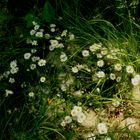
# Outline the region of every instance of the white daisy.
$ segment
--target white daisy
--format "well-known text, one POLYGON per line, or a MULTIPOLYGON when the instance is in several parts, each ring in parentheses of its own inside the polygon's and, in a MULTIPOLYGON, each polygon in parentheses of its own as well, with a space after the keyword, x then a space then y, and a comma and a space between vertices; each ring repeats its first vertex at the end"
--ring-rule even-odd
POLYGON ((37 32, 35 30, 31 30, 30 33, 30 35, 33 35, 37 32))
POLYGON ((90 132, 88 134, 87 132, 86 139, 87 140, 96 140, 96 137, 94 133, 90 132))
POLYGON ((89 56, 89 51, 87 50, 83 50, 82 53, 83 56, 85 57, 89 56))
POLYGON ((32 23, 34 26, 37 25, 37 22, 33 21, 32 23))
POLYGON ((7 90, 6 88, 5 93, 5 97, 7 97, 9 95, 11 95, 15 93, 11 90, 7 90))
POLYGON ((104 123, 100 123, 97 125, 98 133, 101 134, 107 134, 108 129, 107 128, 106 124, 104 123))
POLYGON ((10 70, 11 75, 12 74, 14 74, 18 72, 19 70, 19 68, 17 67, 13 68, 10 70))
POLYGON ((61 90, 64 91, 68 90, 67 89, 67 86, 64 84, 59 85, 61 86, 61 90))
POLYGON ((105 73, 102 71, 98 71, 97 73, 97 77, 100 78, 104 78, 105 77, 105 73))
POLYGON ((38 62, 38 65, 41 66, 45 66, 46 64, 46 60, 42 59, 41 58, 38 62))
POLYGON ((100 53, 98 53, 96 54, 97 58, 103 58, 103 55, 100 53))
POLYGON ((31 56, 31 53, 25 53, 24 55, 24 59, 28 60, 31 56))
POLYGON ((116 75, 113 73, 110 74, 110 79, 113 80, 115 80, 116 79, 116 75))
POLYGON ((77 120, 79 123, 83 123, 81 122, 85 121, 86 117, 86 115, 82 112, 78 114, 77 116, 77 120))
POLYGON ((116 79, 117 82, 120 82, 121 81, 121 77, 119 75, 116 79))
POLYGON ((62 121, 60 125, 63 127, 67 126, 66 125, 66 122, 64 121, 62 121))
POLYGON ((46 39, 49 39, 50 38, 50 34, 46 33, 45 36, 46 39))
POLYGON ((92 52, 94 52, 98 50, 102 47, 102 44, 100 43, 97 44, 95 43, 89 47, 89 50, 92 52))
POLYGON ((73 68, 72 66, 72 72, 74 73, 78 73, 78 69, 75 65, 73 68))
POLYGON ((32 70, 36 69, 36 64, 30 64, 30 69, 32 70))
POLYGON ((10 62, 10 67, 13 68, 17 67, 17 61, 15 60, 10 62))
POLYGON ((49 48, 50 51, 53 51, 55 48, 55 46, 50 45, 49 48))
POLYGON ((137 85, 140 83, 140 79, 139 81, 137 78, 132 78, 131 81, 132 85, 136 86, 137 85))
POLYGON ((15 79, 13 78, 9 78, 9 83, 15 83, 15 79))
POLYGON ((118 63, 114 65, 114 69, 117 71, 121 71, 122 69, 122 68, 121 64, 118 63))
POLYGON ((35 49, 31 49, 31 53, 36 53, 38 51, 35 49))
POLYGON ((37 46, 38 44, 36 40, 33 40, 31 44, 34 46, 37 46))
POLYGON ((34 26, 34 30, 38 30, 40 27, 41 26, 37 24, 34 26))
POLYGON ((69 40, 74 40, 75 37, 74 34, 69 34, 69 40))
POLYGON ((67 60, 67 56, 66 55, 63 51, 60 56, 60 60, 61 62, 65 62, 67 60))
POLYGON ((67 30, 64 30, 61 34, 62 37, 67 35, 67 30))
POLYGON ((40 77, 40 82, 42 82, 42 83, 46 81, 46 78, 44 77, 40 77))
POLYGON ((126 71, 129 75, 130 74, 134 72, 134 70, 133 66, 129 65, 127 66, 126 67, 126 71))
POLYGON ((51 28, 50 30, 51 32, 55 32, 55 28, 51 28))
POLYGON ((34 56, 31 58, 33 62, 35 62, 41 59, 39 58, 41 57, 35 56, 34 56))
POLYGON ((98 62, 97 60, 97 66, 99 67, 103 67, 104 65, 104 61, 103 60, 99 60, 98 62))
POLYGON ((108 51, 107 48, 102 48, 100 53, 103 55, 107 55, 108 51))
POLYGON ((54 24, 50 24, 51 29, 52 28, 55 28, 57 26, 54 24))
POLYGON ((43 32, 36 32, 35 36, 38 37, 43 37, 43 32))
POLYGON ((55 46, 54 47, 58 45, 58 41, 56 40, 50 40, 51 46, 55 46))
POLYGON ((66 116, 64 120, 66 124, 67 123, 68 124, 72 122, 72 118, 70 116, 66 116))
POLYGON ((29 92, 28 95, 30 97, 34 97, 34 92, 29 92))

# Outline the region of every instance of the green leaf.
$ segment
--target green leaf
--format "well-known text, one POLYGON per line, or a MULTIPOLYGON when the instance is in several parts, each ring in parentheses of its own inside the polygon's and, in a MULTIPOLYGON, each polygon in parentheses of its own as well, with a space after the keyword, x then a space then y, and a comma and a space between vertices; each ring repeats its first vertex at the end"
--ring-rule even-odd
POLYGON ((55 12, 53 8, 49 2, 47 1, 44 6, 42 13, 42 17, 45 21, 50 22, 54 19, 55 15, 55 12))
POLYGON ((27 27, 31 27, 32 26, 32 22, 34 18, 34 15, 32 13, 28 13, 25 17, 25 19, 27 23, 27 27))

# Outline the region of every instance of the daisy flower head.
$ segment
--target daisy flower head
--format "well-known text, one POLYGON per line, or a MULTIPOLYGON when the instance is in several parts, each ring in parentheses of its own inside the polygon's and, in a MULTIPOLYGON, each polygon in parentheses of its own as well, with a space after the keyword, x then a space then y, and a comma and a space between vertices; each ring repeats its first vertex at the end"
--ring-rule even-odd
POLYGON ((135 77, 131 79, 131 82, 133 86, 135 86, 139 84, 140 82, 140 80, 137 78, 135 77))
POLYGON ((17 67, 13 68, 10 70, 11 75, 12 74, 14 74, 18 72, 19 70, 19 68, 17 67))
POLYGON ((121 77, 119 75, 116 79, 117 82, 120 82, 121 81, 121 77))
POLYGON ((36 53, 38 51, 35 49, 31 49, 31 53, 36 53))
POLYGON ((35 62, 41 59, 39 58, 41 57, 35 56, 34 56, 31 58, 33 62, 35 62))
POLYGON ((33 21, 32 23, 34 26, 37 25, 37 22, 33 21))
POLYGON ((81 95, 85 92, 83 91, 80 90, 73 92, 73 95, 78 97, 83 96, 81 95))
POLYGON ((30 69, 32 70, 36 69, 36 64, 30 64, 30 69))
POLYGON ((60 43, 55 47, 58 48, 64 48, 64 45, 61 43, 60 43))
POLYGON ((6 88, 5 93, 6 98, 8 95, 11 95, 15 93, 11 90, 7 90, 6 88))
POLYGON ((83 56, 85 57, 89 56, 89 51, 87 50, 83 50, 82 53, 83 56))
POLYGON ((108 49, 106 48, 102 48, 100 53, 104 56, 105 55, 107 55, 108 51, 108 49))
POLYGON ((58 45, 58 41, 56 40, 50 40, 51 46, 57 47, 56 46, 58 45))
POLYGON ((98 133, 102 135, 103 134, 107 134, 108 131, 106 123, 99 123, 97 126, 98 133))
POLYGON ((36 32, 35 36, 40 38, 43 37, 43 32, 36 32))
POLYGON ((140 82, 140 74, 137 74, 133 77, 139 80, 140 82))
POLYGON ((40 76, 40 82, 43 83, 47 80, 46 79, 43 75, 41 78, 40 76))
POLYGON ((49 48, 50 51, 53 51, 55 48, 55 46, 50 45, 49 48))
POLYGON ((102 44, 100 43, 96 44, 98 43, 95 43, 89 47, 89 50, 92 52, 94 52, 98 50, 102 47, 102 44))
POLYGON ((100 78, 104 78, 105 77, 105 73, 102 71, 98 71, 97 73, 97 77, 100 78))
POLYGON ((45 36, 46 39, 49 39, 50 38, 50 34, 46 33, 45 36))
POLYGON ((66 84, 61 84, 60 87, 62 91, 66 91, 67 89, 67 88, 66 84))
POLYGON ((34 27, 34 29, 35 31, 39 29, 40 27, 40 25, 36 24, 34 27))
POLYGON ((81 113, 82 113, 82 107, 78 106, 74 106, 72 110, 71 111, 71 115, 74 116, 72 117, 77 116, 81 113))
POLYGON ((55 32, 55 28, 51 28, 50 30, 51 32, 55 32))
POLYGON ((104 65, 104 61, 103 60, 99 60, 98 62, 97 60, 97 66, 99 67, 103 67, 104 65))
POLYGON ((74 73, 78 73, 78 69, 75 65, 73 68, 72 66, 72 72, 74 73))
POLYGON ((111 140, 111 137, 105 137, 105 139, 103 140, 111 140))
POLYGON ((37 46, 38 44, 36 40, 34 40, 30 43, 34 46, 37 46))
POLYGON ((64 30, 61 34, 62 37, 67 35, 67 30, 64 30))
POLYGON ((86 140, 96 140, 96 137, 94 133, 90 132, 88 134, 87 132, 86 140))
POLYGON ((17 67, 17 61, 15 60, 10 62, 10 67, 13 68, 17 67))
POLYGON ((75 37, 74 34, 70 33, 69 36, 69 40, 74 40, 75 37))
POLYGON ((68 124, 72 122, 72 118, 70 116, 66 116, 64 120, 66 124, 68 124))
POLYGON ((63 51, 60 56, 60 61, 63 62, 67 61, 67 56, 63 51))
POLYGON ((103 55, 100 53, 98 53, 96 54, 97 58, 103 58, 103 55))
POLYGON ((122 68, 121 64, 118 63, 114 65, 114 69, 117 71, 121 71, 122 69, 122 68))
POLYGON ((66 125, 66 122, 64 121, 62 121, 60 125, 63 127, 67 126, 66 125))
POLYGON ((129 65, 127 66, 126 67, 126 71, 128 74, 132 74, 134 71, 134 70, 133 66, 129 65))
POLYGON ((15 83, 15 79, 14 78, 10 78, 9 81, 9 83, 15 83))
MULTIPOLYGON (((5 71, 2 76, 6 78, 8 78, 9 74, 10 76, 10 71, 5 71)), ((16 68, 16 67, 15 66, 15 68, 16 68)))
POLYGON ((46 64, 46 60, 42 59, 41 58, 38 62, 38 65, 41 66, 45 66, 46 64))
POLYGON ((110 74, 110 79, 113 80, 115 80, 116 79, 116 75, 113 73, 110 74))
POLYGON ((54 24, 50 24, 51 29, 52 28, 55 28, 57 26, 54 24))
POLYGON ((34 92, 29 92, 28 95, 30 97, 34 97, 34 92))
POLYGON ((31 36, 35 34, 37 32, 35 30, 31 30, 30 33, 31 36))
POLYGON ((29 58, 30 60, 31 54, 32 53, 25 53, 24 55, 24 59, 28 60, 29 58))
POLYGON ((77 116, 77 120, 79 123, 83 123, 81 122, 85 121, 86 117, 86 115, 82 112, 78 114, 77 116))

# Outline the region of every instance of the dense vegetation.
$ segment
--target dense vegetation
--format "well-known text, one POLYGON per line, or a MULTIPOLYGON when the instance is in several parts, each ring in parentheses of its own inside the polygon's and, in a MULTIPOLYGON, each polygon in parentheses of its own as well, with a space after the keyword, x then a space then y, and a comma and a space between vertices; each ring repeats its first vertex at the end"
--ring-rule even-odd
POLYGON ((25 0, 21 1, 17 0, 2 0, 0 4, 0 61, 0 130, 0 140, 84 140, 139 140, 140 138, 140 114, 139 110, 140 104, 140 21, 140 2, 136 0, 118 0, 114 1, 110 0, 71 0, 67 1, 61 0, 25 0))

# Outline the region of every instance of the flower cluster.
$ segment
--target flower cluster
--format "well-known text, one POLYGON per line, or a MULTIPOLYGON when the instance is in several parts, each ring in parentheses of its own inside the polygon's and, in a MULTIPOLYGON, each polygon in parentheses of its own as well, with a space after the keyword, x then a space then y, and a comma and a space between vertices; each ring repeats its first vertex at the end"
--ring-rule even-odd
POLYGON ((83 107, 78 106, 74 106, 72 110, 71 111, 71 116, 66 116, 62 122, 61 121, 61 126, 66 126, 64 125, 68 124, 72 122, 72 118, 74 120, 77 120, 78 123, 81 123, 86 120, 86 115, 83 113, 82 108, 83 107))

